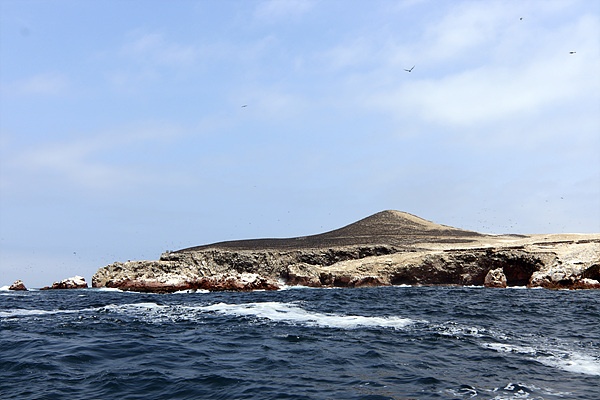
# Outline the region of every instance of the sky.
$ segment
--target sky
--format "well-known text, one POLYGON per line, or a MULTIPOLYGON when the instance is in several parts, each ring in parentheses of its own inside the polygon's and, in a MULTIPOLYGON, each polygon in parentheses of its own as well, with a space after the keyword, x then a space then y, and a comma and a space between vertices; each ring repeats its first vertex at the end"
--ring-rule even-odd
POLYGON ((160 1, 142 0, 0 0, 0 287, 21 278, 27 287, 41 287, 74 275, 83 275, 89 284, 96 270, 115 261, 157 259, 162 252, 226 240, 302 236, 336 229, 383 210, 402 210, 437 223, 487 233, 600 233, 600 2, 584 0, 489 1, 293 0, 262 1, 246 0, 160 1))

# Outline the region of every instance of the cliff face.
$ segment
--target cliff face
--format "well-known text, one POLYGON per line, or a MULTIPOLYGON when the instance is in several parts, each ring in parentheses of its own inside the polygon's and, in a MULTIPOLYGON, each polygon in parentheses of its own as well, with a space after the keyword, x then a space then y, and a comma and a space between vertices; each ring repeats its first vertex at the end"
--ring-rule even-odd
POLYGON ((117 262, 99 269, 92 279, 92 287, 111 287, 126 290, 161 292, 201 289, 214 290, 236 290, 277 289, 283 285, 302 285, 316 287, 351 287, 406 284, 415 285, 485 285, 493 287, 514 286, 538 286, 550 288, 600 288, 600 235, 524 235, 490 236, 436 224, 411 215, 396 211, 384 211, 337 230, 318 235, 287 239, 264 239, 226 242, 163 253, 158 261, 117 262))

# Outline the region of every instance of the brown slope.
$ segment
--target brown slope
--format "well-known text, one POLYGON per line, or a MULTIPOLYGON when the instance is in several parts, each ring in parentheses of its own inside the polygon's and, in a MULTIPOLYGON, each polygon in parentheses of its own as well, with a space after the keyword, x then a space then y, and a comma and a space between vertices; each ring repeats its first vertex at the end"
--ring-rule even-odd
POLYGON ((315 248, 328 248, 346 246, 370 246, 385 245, 397 247, 409 246, 418 243, 464 243, 473 241, 482 235, 476 232, 463 230, 431 222, 408 213, 388 209, 341 228, 321 234, 301 237, 280 239, 272 238, 229 241, 203 245, 180 250, 176 252, 185 252, 210 249, 251 250, 284 250, 315 248))

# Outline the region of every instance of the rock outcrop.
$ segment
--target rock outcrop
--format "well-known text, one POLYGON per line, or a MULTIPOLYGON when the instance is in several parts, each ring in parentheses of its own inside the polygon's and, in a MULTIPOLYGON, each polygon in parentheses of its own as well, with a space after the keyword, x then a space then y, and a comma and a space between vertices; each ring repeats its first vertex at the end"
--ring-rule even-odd
POLYGON ((88 285, 84 277, 78 276, 74 276, 63 280, 54 282, 51 286, 47 286, 40 289, 41 290, 64 289, 77 289, 88 288, 88 285))
POLYGON ((486 274, 484 281, 484 286, 488 287, 499 288, 507 288, 507 281, 506 277, 502 268, 491 270, 486 274))
POLYGON ((600 234, 582 235, 487 235, 436 224, 406 213, 395 211, 384 211, 342 228, 324 234, 287 239, 264 239, 224 242, 163 253, 158 261, 117 262, 99 269, 92 279, 92 287, 109 287, 135 291, 166 292, 201 289, 212 290, 273 290, 285 285, 299 285, 315 287, 356 287, 406 284, 413 285, 483 285, 491 287, 522 286, 539 286, 549 288, 600 288, 600 234))
POLYGON ((9 288, 9 290, 18 291, 27 291, 27 289, 22 280, 16 280, 9 288))

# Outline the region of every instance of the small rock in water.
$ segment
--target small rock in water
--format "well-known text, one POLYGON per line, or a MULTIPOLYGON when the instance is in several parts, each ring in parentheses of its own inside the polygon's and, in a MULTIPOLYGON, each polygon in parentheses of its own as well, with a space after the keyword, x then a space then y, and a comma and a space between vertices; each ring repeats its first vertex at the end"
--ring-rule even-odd
POLYGON ((70 278, 64 279, 60 281, 54 282, 51 287, 46 286, 40 290, 59 289, 74 289, 87 288, 88 286, 86 282, 84 277, 79 276, 75 276, 70 278))
POLYGON ((27 289, 24 284, 22 280, 16 280, 9 288, 9 290, 20 291, 27 291, 27 289))

